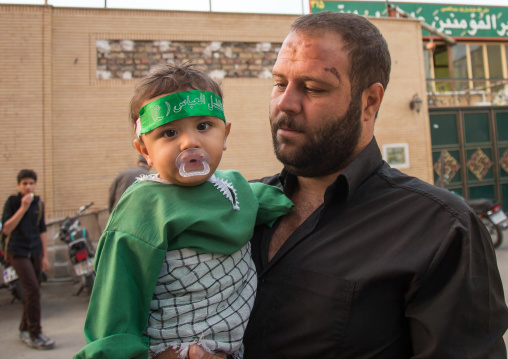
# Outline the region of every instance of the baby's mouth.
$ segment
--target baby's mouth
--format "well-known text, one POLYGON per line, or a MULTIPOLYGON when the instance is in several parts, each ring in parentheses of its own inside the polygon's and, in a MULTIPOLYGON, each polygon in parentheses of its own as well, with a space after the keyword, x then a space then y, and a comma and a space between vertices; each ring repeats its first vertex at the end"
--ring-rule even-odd
POLYGON ((177 158, 175 163, 178 169, 179 167, 179 172, 182 177, 187 177, 200 175, 204 175, 208 174, 210 170, 209 166, 210 162, 210 157, 207 152, 201 149, 195 148, 191 148, 181 152, 177 158))

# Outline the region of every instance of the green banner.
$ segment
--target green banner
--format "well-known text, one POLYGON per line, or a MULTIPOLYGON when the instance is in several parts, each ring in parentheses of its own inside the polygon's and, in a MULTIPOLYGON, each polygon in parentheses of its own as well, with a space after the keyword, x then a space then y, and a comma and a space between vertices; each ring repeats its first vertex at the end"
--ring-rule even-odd
MULTIPOLYGON (((471 5, 427 4, 413 3, 391 2, 391 4, 397 6, 404 11, 434 27, 439 31, 451 37, 470 38, 508 38, 508 7, 491 6, 471 5)), ((386 2, 364 1, 333 1, 310 0, 310 8, 312 13, 324 11, 330 11, 349 12, 359 14, 364 16, 385 17, 387 16, 386 2)), ((422 35, 427 36, 430 34, 426 31, 422 29, 422 35)))

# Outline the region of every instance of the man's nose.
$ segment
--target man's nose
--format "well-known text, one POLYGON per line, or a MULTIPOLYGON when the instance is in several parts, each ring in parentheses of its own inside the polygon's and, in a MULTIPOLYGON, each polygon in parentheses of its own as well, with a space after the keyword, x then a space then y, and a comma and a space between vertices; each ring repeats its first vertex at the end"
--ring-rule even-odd
POLYGON ((284 92, 279 96, 277 100, 278 100, 277 105, 280 111, 287 113, 297 114, 297 113, 301 112, 302 108, 302 97, 303 95, 300 89, 295 85, 290 83, 286 87, 284 92))

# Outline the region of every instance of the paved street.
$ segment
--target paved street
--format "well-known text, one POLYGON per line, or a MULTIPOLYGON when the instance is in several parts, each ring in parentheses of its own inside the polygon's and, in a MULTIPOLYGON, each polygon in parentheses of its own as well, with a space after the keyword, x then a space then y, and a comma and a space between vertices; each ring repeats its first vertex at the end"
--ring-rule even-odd
MULTIPOLYGON (((56 349, 48 351, 41 351, 28 348, 18 340, 18 325, 21 314, 21 304, 17 302, 11 303, 11 296, 5 289, 0 291, 0 358, 69 359, 85 344, 82 332, 83 325, 88 303, 88 296, 85 292, 78 296, 74 296, 79 287, 71 282, 43 282, 42 299, 43 330, 57 342, 56 349)), ((508 231, 504 231, 505 242, 497 251, 498 264, 503 280, 504 288, 508 288, 508 231)), ((508 343, 508 333, 504 341, 508 343)))
POLYGON ((0 358, 69 359, 85 345, 82 330, 88 304, 88 295, 83 291, 80 296, 74 296, 79 287, 71 282, 44 282, 42 290, 42 317, 43 331, 49 336, 56 341, 56 349, 44 351, 29 348, 18 339, 18 327, 21 316, 22 307, 19 301, 12 303, 10 294, 6 289, 0 290, 0 349, 0 358))

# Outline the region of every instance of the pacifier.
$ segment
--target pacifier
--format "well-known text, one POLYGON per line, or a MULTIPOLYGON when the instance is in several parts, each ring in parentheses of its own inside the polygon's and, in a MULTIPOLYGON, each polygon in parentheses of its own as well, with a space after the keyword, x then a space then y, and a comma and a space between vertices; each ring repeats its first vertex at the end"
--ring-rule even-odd
POLYGON ((192 176, 205 175, 209 173, 210 169, 209 164, 211 160, 207 152, 201 149, 195 148, 189 148, 189 149, 182 151, 178 156, 175 163, 177 168, 179 168, 179 174, 183 177, 188 177, 192 176))

